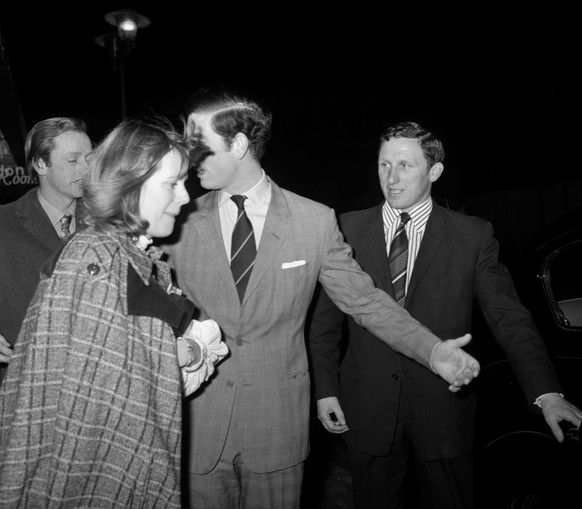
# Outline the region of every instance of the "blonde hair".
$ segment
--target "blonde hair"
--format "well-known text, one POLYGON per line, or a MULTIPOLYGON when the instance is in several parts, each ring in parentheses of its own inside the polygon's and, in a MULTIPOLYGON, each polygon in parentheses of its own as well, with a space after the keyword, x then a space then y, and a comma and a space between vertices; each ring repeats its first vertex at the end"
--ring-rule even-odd
POLYGON ((24 147, 26 168, 30 175, 35 176, 36 172, 35 165, 42 159, 47 166, 51 166, 51 154, 55 147, 55 138, 66 132, 77 132, 87 134, 87 128, 85 122, 79 119, 70 117, 55 117, 40 121, 34 125, 27 135, 24 147))
POLYGON ((130 234, 144 234, 149 225, 139 214, 139 198, 142 186, 159 168, 159 163, 165 155, 172 151, 179 153, 187 169, 190 162, 191 151, 196 148, 185 140, 166 119, 160 117, 153 121, 130 119, 122 122, 109 133, 95 150, 89 164, 90 169, 86 177, 83 196, 90 218, 89 222, 101 230, 112 226, 120 228, 130 234))

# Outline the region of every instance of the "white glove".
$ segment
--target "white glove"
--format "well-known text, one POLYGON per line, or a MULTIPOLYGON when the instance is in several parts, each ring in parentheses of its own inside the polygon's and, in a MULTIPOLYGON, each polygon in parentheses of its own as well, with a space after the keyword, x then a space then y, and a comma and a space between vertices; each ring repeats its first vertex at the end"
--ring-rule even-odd
POLYGON ((214 320, 209 319, 202 321, 193 320, 190 324, 182 337, 178 338, 178 341, 193 341, 200 347, 201 355, 199 361, 194 364, 189 364, 181 368, 183 383, 183 392, 184 396, 188 396, 197 390, 213 373, 215 369, 214 365, 219 362, 228 354, 229 350, 227 346, 221 339, 221 334, 219 326, 214 320))

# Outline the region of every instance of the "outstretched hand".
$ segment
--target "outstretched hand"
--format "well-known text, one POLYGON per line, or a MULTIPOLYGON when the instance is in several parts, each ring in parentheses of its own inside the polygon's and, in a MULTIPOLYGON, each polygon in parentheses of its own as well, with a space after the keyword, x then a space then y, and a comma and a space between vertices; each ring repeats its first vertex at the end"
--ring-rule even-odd
POLYGON ((430 356, 430 366, 434 372, 440 376, 449 383, 449 390, 453 392, 459 391, 463 385, 467 385, 479 374, 480 366, 478 361, 461 348, 470 342, 471 338, 471 334, 466 334, 456 339, 447 340, 436 344, 430 356))

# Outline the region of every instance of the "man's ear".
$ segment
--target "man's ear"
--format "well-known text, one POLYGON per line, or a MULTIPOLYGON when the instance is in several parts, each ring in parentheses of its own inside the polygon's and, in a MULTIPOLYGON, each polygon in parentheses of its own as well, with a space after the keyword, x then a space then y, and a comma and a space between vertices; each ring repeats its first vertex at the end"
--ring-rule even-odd
POLYGON ((46 174, 48 170, 48 166, 44 160, 45 159, 43 159, 39 157, 34 159, 32 163, 33 167, 39 175, 46 175, 46 174))
POLYGON ((440 162, 435 164, 430 168, 429 173, 429 178, 431 182, 435 182, 441 176, 443 171, 444 171, 444 165, 440 162))
POLYGON ((231 150, 241 159, 242 159, 249 149, 249 141, 246 135, 242 133, 237 133, 233 141, 231 150))

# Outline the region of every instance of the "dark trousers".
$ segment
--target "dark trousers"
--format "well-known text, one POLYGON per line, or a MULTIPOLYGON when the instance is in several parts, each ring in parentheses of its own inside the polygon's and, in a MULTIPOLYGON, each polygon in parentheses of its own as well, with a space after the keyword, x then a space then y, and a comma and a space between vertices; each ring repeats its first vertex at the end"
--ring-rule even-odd
POLYGON ((355 451, 348 447, 348 453, 351 466, 355 509, 475 509, 474 454, 445 460, 422 461, 415 452, 413 446, 409 443, 402 450, 383 456, 375 456, 355 451))

